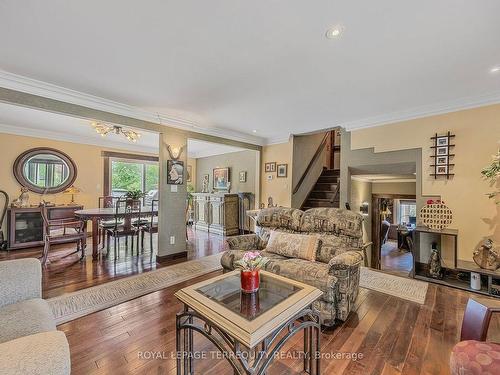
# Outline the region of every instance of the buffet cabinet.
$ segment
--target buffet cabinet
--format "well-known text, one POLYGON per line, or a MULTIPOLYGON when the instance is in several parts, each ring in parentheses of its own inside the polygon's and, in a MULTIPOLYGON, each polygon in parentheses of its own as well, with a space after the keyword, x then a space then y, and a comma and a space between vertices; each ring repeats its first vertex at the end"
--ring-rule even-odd
MULTIPOLYGON (((41 207, 16 208, 12 207, 8 209, 7 217, 8 245, 9 250, 19 249, 42 246, 44 244, 45 230, 44 224, 42 216, 41 207)), ((66 205, 60 206, 47 207, 47 213, 49 220, 69 218, 74 217, 74 211, 83 209, 83 206, 77 205, 66 205)))
POLYGON ((192 193, 194 200, 194 229, 223 235, 230 236, 239 234, 239 199, 238 194, 218 193, 192 193))

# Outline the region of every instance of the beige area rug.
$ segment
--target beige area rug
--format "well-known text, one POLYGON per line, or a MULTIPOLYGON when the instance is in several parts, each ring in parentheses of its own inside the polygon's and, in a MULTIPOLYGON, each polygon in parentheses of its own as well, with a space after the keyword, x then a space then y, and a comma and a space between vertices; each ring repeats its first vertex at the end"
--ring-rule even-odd
POLYGON ((205 274, 221 269, 220 260, 222 253, 185 262, 118 280, 48 299, 57 323, 61 324, 92 313, 168 287, 205 274))
POLYGON ((403 277, 393 275, 370 269, 365 267, 361 267, 360 282, 361 287, 379 292, 421 304, 424 304, 428 286, 427 282, 420 281, 403 277))
MULTIPOLYGON (((141 274, 136 275, 55 297, 48 300, 57 323, 61 324, 98 311, 108 308, 133 299, 217 270, 222 268, 220 264, 222 253, 181 263, 141 274)), ((387 274, 362 267, 360 278, 360 287, 373 290, 411 301, 423 304, 425 300, 428 284, 423 282, 387 274)))

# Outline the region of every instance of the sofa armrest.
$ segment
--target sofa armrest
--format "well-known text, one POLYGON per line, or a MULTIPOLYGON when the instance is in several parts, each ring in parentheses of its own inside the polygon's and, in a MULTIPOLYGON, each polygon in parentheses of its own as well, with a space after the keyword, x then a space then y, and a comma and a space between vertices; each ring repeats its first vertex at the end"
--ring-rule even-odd
POLYGON ((263 246, 262 242, 260 238, 257 234, 246 234, 248 235, 243 235, 228 237, 226 240, 228 244, 230 250, 241 250, 245 251, 256 250, 263 250, 263 246))
POLYGON ((41 264, 39 260, 34 258, 13 260, 0 262, 0 307, 28 299, 41 298, 42 294, 42 289, 41 285, 42 275, 41 264))
POLYGON ((345 321, 353 307, 359 291, 359 281, 361 264, 363 260, 363 256, 360 250, 350 250, 336 256, 329 261, 329 273, 338 279, 336 292, 337 318, 343 321, 345 321))
POLYGON ((343 268, 341 266, 356 266, 360 265, 364 258, 362 254, 359 250, 349 250, 334 257, 330 260, 329 265, 330 269, 335 268, 343 268))
POLYGON ((34 374, 69 375, 71 370, 69 346, 65 334, 60 331, 51 331, 23 337, 9 341, 0 344, 0 374, 5 375, 34 374))

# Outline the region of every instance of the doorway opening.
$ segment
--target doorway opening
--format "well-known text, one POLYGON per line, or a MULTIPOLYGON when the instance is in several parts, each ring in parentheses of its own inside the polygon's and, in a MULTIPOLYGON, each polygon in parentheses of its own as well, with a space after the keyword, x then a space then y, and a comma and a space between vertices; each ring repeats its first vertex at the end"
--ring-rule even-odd
POLYGON ((416 227, 416 218, 417 214, 416 203, 416 196, 403 194, 372 194, 372 242, 374 243, 371 262, 373 268, 407 277, 411 275, 413 268, 413 257, 414 231, 416 227))

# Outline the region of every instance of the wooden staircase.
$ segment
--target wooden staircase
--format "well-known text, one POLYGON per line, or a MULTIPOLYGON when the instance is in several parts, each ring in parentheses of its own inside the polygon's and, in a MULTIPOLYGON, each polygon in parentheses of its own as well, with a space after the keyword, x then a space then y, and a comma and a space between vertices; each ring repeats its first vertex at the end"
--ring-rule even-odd
POLYGON ((340 196, 339 191, 339 181, 340 171, 325 168, 320 176, 313 189, 310 193, 302 206, 302 210, 306 210, 311 208, 324 207, 334 207, 339 208, 339 200, 340 196))

